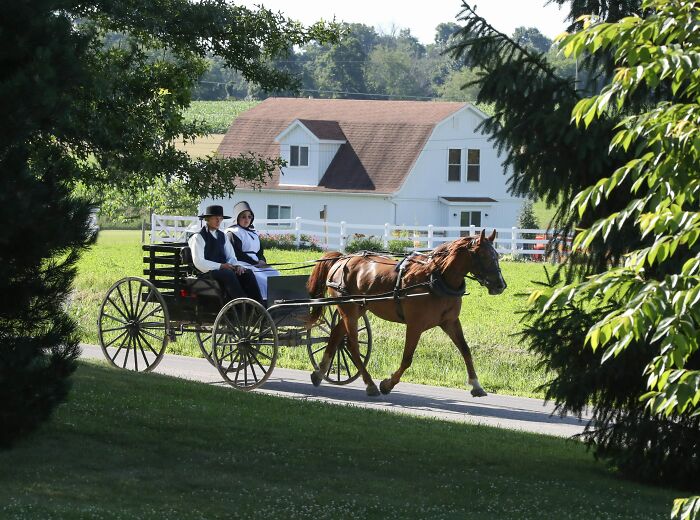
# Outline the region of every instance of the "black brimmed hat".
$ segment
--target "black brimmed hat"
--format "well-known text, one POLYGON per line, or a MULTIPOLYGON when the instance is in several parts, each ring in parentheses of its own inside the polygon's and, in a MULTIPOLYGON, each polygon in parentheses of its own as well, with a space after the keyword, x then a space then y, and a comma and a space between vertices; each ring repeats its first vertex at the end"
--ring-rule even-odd
POLYGON ((201 219, 204 218, 214 216, 222 217, 225 219, 231 218, 223 214, 223 207, 220 205, 212 205, 207 207, 203 214, 202 214, 197 217, 201 219))

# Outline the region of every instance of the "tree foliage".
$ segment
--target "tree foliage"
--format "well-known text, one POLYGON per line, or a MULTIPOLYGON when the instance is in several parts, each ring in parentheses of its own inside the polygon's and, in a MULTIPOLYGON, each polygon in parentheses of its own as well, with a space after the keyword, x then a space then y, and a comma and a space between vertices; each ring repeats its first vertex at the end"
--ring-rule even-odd
POLYGON ((175 147, 175 138, 191 139, 206 130, 200 122, 185 122, 181 112, 190 102, 192 87, 205 70, 205 56, 216 55, 246 79, 272 89, 293 86, 295 78, 271 65, 272 59, 316 38, 335 39, 337 29, 320 23, 307 29, 267 10, 251 11, 220 0, 92 0, 83 2, 40 0, 5 4, 0 24, 4 44, 1 56, 0 109, 4 118, 0 131, 0 172, 3 188, 0 194, 0 217, 9 225, 0 238, 0 262, 4 268, 0 284, 0 399, 0 446, 8 446, 40 424, 66 395, 78 352, 75 325, 63 308, 69 301, 76 260, 94 238, 87 223, 94 194, 108 187, 139 194, 158 182, 181 181, 191 195, 231 195, 239 178, 260 183, 280 163, 258 157, 245 156, 222 160, 211 158, 193 160, 175 147), (73 195, 78 182, 89 188, 85 197, 73 195))
MULTIPOLYGON (((565 53, 576 56, 583 53, 610 52, 617 68, 614 76, 599 95, 581 100, 574 109, 572 120, 582 128, 611 112, 623 115, 610 142, 610 149, 629 151, 633 157, 610 174, 577 194, 573 203, 581 216, 600 206, 604 200, 623 189, 629 197, 628 204, 620 210, 602 215, 577 235, 573 245, 575 250, 584 251, 595 239, 607 244, 616 237, 611 231, 626 228, 640 237, 640 245, 626 254, 623 262, 604 272, 550 291, 535 292, 531 299, 543 313, 554 307, 563 308, 583 302, 613 303, 586 329, 585 344, 594 351, 601 350, 603 364, 629 350, 645 347, 649 355, 641 368, 646 378, 646 392, 639 397, 653 414, 665 417, 700 417, 700 257, 700 55, 700 4, 689 0, 646 0, 644 6, 646 17, 628 17, 614 23, 586 23, 583 30, 563 41, 565 53), (635 92, 647 91, 647 101, 643 109, 627 111, 635 92)), ((696 483, 700 472, 696 466, 693 476, 696 483)), ((695 434, 700 438, 696 420, 695 434)))
POLYGON ((525 47, 540 53, 547 53, 552 45, 552 41, 541 33, 537 28, 531 27, 529 28, 522 26, 516 28, 512 36, 512 40, 525 47))
MULTIPOLYGON (((695 332, 674 311, 686 312, 694 303, 691 289, 682 278, 695 263, 696 251, 689 238, 679 239, 680 228, 693 223, 690 213, 697 210, 697 195, 684 194, 679 185, 694 191, 698 157, 684 154, 693 146, 697 152, 696 123, 687 106, 697 104, 696 86, 684 91, 696 76, 697 1, 647 3, 649 18, 634 16, 607 25, 593 24, 590 29, 560 44, 590 73, 591 82, 610 84, 597 96, 586 99, 584 92, 596 91, 598 85, 575 85, 571 79, 561 79, 543 58, 497 32, 466 5, 462 38, 453 48, 454 56, 481 68, 479 101, 495 103, 495 116, 485 123, 513 169, 509 187, 518 194, 533 193, 558 207, 553 226, 570 234, 583 228, 570 259, 533 298, 540 304, 529 311, 523 336, 554 378, 546 387, 547 398, 554 399, 560 412, 580 413, 591 405, 594 418, 583 436, 596 455, 608 459, 617 468, 636 478, 693 488, 700 474, 700 420, 676 404, 688 401, 688 387, 676 383, 696 384, 693 374, 698 362, 694 341, 680 339, 682 356, 674 358, 670 339, 695 332), (677 19, 664 8, 682 5, 688 12, 677 19), (652 323, 665 333, 657 336, 644 327, 652 323), (665 146, 684 156, 673 157, 665 146), (674 371, 683 362, 685 372, 674 371), (667 176, 678 176, 678 183, 669 180, 667 176), (660 407, 669 415, 654 413, 660 407), (648 214, 659 211, 659 219, 648 214), (640 316, 630 320, 632 311, 640 316), (562 276, 567 285, 561 290, 562 276)), ((603 15, 611 22, 639 6, 629 2, 605 3, 603 15)), ((577 12, 581 3, 572 2, 572 12, 577 12)))
MULTIPOLYGON (((469 76, 477 73, 469 62, 460 63, 444 53, 455 41, 463 26, 451 21, 438 24, 435 30, 434 43, 423 45, 408 31, 393 31, 388 34, 379 34, 371 27, 359 23, 343 24, 343 33, 339 41, 332 45, 321 45, 313 43, 291 51, 284 59, 272 61, 279 69, 293 72, 301 78, 301 90, 315 96, 324 97, 366 99, 390 97, 399 98, 423 97, 449 100, 472 101, 476 98, 476 89, 461 93, 455 77, 459 74, 469 76)), ((198 99, 227 99, 233 95, 241 99, 245 97, 264 98, 269 92, 247 83, 237 71, 225 69, 221 59, 209 56, 207 63, 209 70, 202 75, 195 94, 198 99)), ((555 51, 550 53, 551 41, 535 27, 518 27, 512 37, 532 52, 545 53, 556 75, 573 78, 576 74, 576 62, 572 59, 567 60, 555 51)))

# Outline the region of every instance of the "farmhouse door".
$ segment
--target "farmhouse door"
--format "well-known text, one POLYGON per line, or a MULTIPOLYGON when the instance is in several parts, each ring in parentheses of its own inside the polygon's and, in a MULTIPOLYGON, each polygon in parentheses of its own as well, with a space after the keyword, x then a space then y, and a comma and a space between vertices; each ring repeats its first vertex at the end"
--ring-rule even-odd
MULTIPOLYGON (((481 227, 482 216, 481 211, 461 211, 460 218, 460 228, 467 228, 472 225, 477 228, 481 227)), ((460 232, 460 236, 469 236, 469 230, 462 229, 460 232)))

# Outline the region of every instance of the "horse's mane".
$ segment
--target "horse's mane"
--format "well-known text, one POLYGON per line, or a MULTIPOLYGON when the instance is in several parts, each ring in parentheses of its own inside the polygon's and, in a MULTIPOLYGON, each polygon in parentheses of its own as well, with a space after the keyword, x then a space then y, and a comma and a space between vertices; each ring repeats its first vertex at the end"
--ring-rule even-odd
POLYGON ((453 241, 444 243, 433 249, 428 255, 431 259, 429 263, 411 262, 407 269, 407 273, 418 275, 423 274, 428 275, 433 271, 437 269, 441 272, 445 272, 455 260, 461 251, 473 249, 478 237, 462 237, 453 241))

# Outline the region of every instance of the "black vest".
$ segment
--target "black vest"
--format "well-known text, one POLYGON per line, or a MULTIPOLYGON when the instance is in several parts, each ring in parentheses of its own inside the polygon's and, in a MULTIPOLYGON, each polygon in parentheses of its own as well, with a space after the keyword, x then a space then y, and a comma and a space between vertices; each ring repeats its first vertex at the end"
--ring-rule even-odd
POLYGON ((226 263, 225 244, 226 239, 224 233, 217 231, 215 239, 206 226, 204 226, 200 232, 200 234, 203 238, 205 243, 204 254, 204 258, 207 260, 220 263, 226 263))

